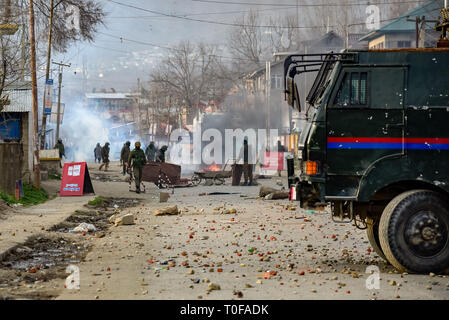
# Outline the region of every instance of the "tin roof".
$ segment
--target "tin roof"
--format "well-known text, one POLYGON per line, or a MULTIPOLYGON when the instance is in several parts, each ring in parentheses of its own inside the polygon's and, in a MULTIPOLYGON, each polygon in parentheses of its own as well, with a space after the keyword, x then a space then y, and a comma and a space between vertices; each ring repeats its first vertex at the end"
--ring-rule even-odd
MULTIPOLYGON (((416 26, 414 22, 407 21, 407 19, 412 19, 418 16, 420 17, 425 16, 427 20, 433 20, 437 19, 440 15, 440 11, 444 6, 444 0, 433 0, 428 2, 423 5, 411 10, 398 18, 387 24, 377 30, 375 30, 360 38, 359 41, 371 40, 388 33, 403 32, 416 32, 416 26)), ((432 24, 428 23, 427 26, 430 29, 432 24)))
POLYGON ((87 93, 86 96, 87 99, 129 99, 133 97, 134 95, 130 93, 87 93))
POLYGON ((10 102, 9 104, 5 106, 3 112, 32 112, 32 91, 30 82, 25 82, 25 83, 10 85, 6 87, 3 91, 3 97, 7 97, 10 102))

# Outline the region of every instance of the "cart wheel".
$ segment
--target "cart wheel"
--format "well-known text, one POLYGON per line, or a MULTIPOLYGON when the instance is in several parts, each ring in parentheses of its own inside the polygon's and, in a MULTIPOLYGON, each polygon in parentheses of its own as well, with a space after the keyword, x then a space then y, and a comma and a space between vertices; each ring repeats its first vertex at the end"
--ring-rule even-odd
POLYGON ((201 177, 197 176, 199 175, 194 175, 191 179, 190 181, 193 186, 197 186, 201 184, 202 181, 201 177))
POLYGON ((225 184, 225 180, 224 177, 220 176, 222 175, 217 175, 214 179, 214 184, 217 185, 223 185, 225 184))

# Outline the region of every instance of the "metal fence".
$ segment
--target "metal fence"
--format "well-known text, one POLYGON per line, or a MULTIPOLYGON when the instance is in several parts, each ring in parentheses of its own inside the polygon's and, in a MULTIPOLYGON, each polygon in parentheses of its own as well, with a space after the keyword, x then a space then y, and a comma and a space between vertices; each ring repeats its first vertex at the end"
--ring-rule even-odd
POLYGON ((0 191, 1 191, 12 196, 15 192, 15 187, 16 181, 20 179, 22 174, 23 158, 23 148, 22 144, 18 143, 2 143, 0 146, 0 191))

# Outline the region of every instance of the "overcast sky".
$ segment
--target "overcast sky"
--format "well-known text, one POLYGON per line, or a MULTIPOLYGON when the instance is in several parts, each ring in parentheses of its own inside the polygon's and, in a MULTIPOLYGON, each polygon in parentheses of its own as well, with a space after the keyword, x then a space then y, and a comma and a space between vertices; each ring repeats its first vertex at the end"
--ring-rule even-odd
MULTIPOLYGON (((88 73, 87 87, 91 89, 95 87, 97 90, 114 88, 118 90, 127 90, 136 86, 137 77, 147 82, 151 70, 166 53, 166 50, 155 46, 140 44, 118 39, 114 37, 151 43, 157 45, 172 47, 182 40, 203 41, 220 45, 225 45, 227 34, 232 27, 191 21, 161 16, 102 0, 105 10, 108 14, 105 27, 101 27, 94 43, 81 43, 74 46, 64 55, 59 55, 54 59, 72 63, 72 68, 65 76, 64 85, 69 89, 81 88, 83 63, 87 65, 88 73)), ((165 13, 205 20, 213 20, 227 22, 232 22, 239 13, 249 9, 250 5, 236 5, 209 3, 187 0, 121 0, 122 3, 165 13)), ((264 10, 260 14, 268 14, 275 7, 269 6, 253 6, 259 10, 264 10)), ((275 12, 287 12, 289 8, 282 8, 276 7, 275 12)), ((274 1, 275 4, 283 1, 274 1)))
MULTIPOLYGON (((196 19, 229 23, 250 9, 257 10, 263 17, 291 14, 296 15, 295 0, 222 0, 228 4, 216 3, 212 0, 113 0, 125 4, 125 6, 106 0, 101 0, 107 15, 105 26, 100 28, 94 43, 79 43, 70 48, 67 53, 54 56, 54 60, 71 63, 72 67, 64 75, 64 99, 82 91, 83 79, 82 73, 83 64, 87 67, 88 77, 86 84, 88 91, 114 88, 118 91, 129 91, 137 86, 137 77, 144 82, 149 80, 151 71, 168 51, 157 46, 173 47, 182 40, 203 41, 224 46, 232 26, 219 25, 163 16, 129 7, 134 6, 153 11, 196 19), (135 40, 150 44, 137 44, 126 40, 135 40)), ((299 24, 306 24, 305 19, 313 13, 316 7, 299 8, 299 24)), ((310 3, 316 5, 317 1, 309 0, 300 0, 299 4, 310 3)), ((353 6, 364 15, 365 6, 353 6)), ((332 11, 348 9, 332 7, 332 11)), ((313 21, 311 23, 323 24, 323 22, 313 21)), ((319 2, 338 2, 339 0, 319 2)), ((382 10, 388 9, 383 5, 382 10)), ((55 73, 52 78, 57 79, 55 73)))

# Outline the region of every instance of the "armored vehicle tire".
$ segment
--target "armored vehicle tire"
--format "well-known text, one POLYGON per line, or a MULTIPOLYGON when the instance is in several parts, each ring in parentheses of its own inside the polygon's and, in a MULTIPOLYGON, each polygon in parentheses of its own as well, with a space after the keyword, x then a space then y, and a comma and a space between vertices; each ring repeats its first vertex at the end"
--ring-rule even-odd
POLYGON ((449 268, 449 204, 443 197, 433 191, 423 190, 417 190, 404 193, 393 199, 386 207, 380 219, 379 232, 379 237, 382 250, 388 260, 393 266, 402 271, 425 274, 430 272, 443 273, 449 268))
POLYGON ((388 261, 383 252, 381 248, 381 246, 379 238, 379 221, 377 220, 369 220, 367 224, 367 235, 370 243, 376 253, 384 260, 388 261))

